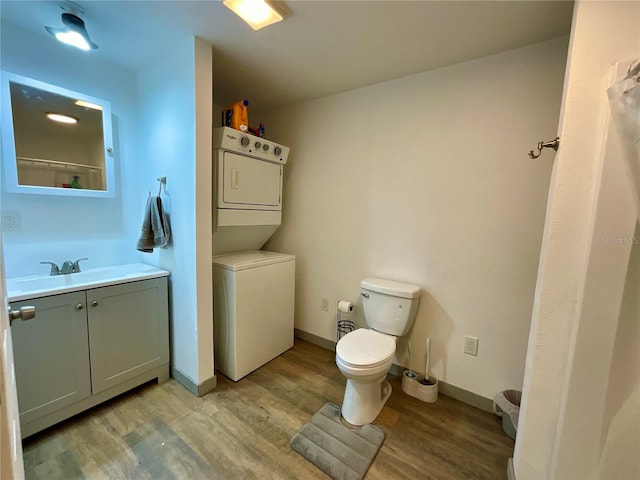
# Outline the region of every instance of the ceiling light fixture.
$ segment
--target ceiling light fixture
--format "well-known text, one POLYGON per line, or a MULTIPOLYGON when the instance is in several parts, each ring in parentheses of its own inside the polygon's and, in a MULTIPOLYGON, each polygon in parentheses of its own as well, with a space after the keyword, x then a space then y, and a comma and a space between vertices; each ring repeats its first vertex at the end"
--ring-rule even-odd
POLYGON ((223 4, 239 16, 256 31, 269 25, 282 21, 290 15, 290 11, 283 2, 279 1, 261 0, 223 0, 223 4))
POLYGON ((84 10, 78 5, 72 2, 64 2, 59 6, 64 12, 61 16, 62 22, 65 26, 61 28, 57 28, 45 26, 45 29, 59 41, 73 46, 86 51, 94 49, 98 49, 98 45, 91 40, 85 26, 84 22, 79 15, 84 15, 84 10))
POLYGON ((101 105, 96 104, 92 103, 82 100, 76 100, 74 104, 78 106, 101 111, 103 109, 101 105))
POLYGON ((78 124, 78 118, 64 114, 52 112, 47 112, 46 115, 50 120, 61 123, 68 124, 78 124))

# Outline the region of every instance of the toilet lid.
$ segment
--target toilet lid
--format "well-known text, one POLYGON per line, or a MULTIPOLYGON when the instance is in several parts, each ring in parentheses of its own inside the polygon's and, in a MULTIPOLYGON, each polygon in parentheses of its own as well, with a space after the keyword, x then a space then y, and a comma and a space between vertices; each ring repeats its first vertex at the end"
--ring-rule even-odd
POLYGON ((345 335, 338 343, 336 349, 336 353, 343 361, 352 365, 361 366, 369 366, 384 362, 395 354, 396 343, 395 338, 372 330, 364 329, 359 329, 345 335))

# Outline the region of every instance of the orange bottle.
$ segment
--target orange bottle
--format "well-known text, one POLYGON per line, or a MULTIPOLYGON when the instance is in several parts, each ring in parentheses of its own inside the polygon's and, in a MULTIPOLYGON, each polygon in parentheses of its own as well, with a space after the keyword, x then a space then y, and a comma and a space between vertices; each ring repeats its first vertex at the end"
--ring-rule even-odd
POLYGON ((226 126, 245 132, 249 132, 248 111, 248 107, 249 103, 247 99, 233 103, 222 111, 222 126, 226 126))

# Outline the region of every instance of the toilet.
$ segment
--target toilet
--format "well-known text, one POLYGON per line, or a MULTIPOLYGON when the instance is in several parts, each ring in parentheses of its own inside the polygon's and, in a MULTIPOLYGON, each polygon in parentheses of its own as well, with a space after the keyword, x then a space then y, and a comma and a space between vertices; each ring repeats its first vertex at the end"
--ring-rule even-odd
POLYGON ((342 417, 351 424, 359 426, 371 423, 378 415, 391 394, 391 385, 386 380, 386 376, 393 362, 398 338, 407 334, 412 326, 418 307, 421 290, 419 286, 376 278, 367 278, 361 282, 361 292, 364 314, 368 328, 357 329, 341 338, 336 347, 336 364, 347 380, 346 388, 342 407, 342 417))

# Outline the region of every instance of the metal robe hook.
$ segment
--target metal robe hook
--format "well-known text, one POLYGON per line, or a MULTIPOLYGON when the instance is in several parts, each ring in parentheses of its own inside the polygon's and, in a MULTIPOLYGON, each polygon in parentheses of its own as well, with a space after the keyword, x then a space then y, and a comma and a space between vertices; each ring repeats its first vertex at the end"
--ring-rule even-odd
POLYGON ((534 153, 534 150, 530 150, 528 154, 531 159, 535 159, 540 156, 544 148, 551 148, 555 151, 557 151, 559 147, 560 142, 559 141, 559 137, 556 137, 554 140, 545 142, 541 141, 537 143, 537 153, 534 153))
MULTIPOLYGON (((627 70, 627 74, 625 78, 632 78, 635 76, 640 74, 640 59, 636 60, 630 64, 627 70)), ((640 81, 640 78, 637 80, 640 81)))
POLYGON ((159 183, 159 187, 158 196, 160 196, 162 192, 162 189, 163 185, 167 185, 166 184, 167 179, 166 176, 161 177, 157 178, 157 180, 159 183))

